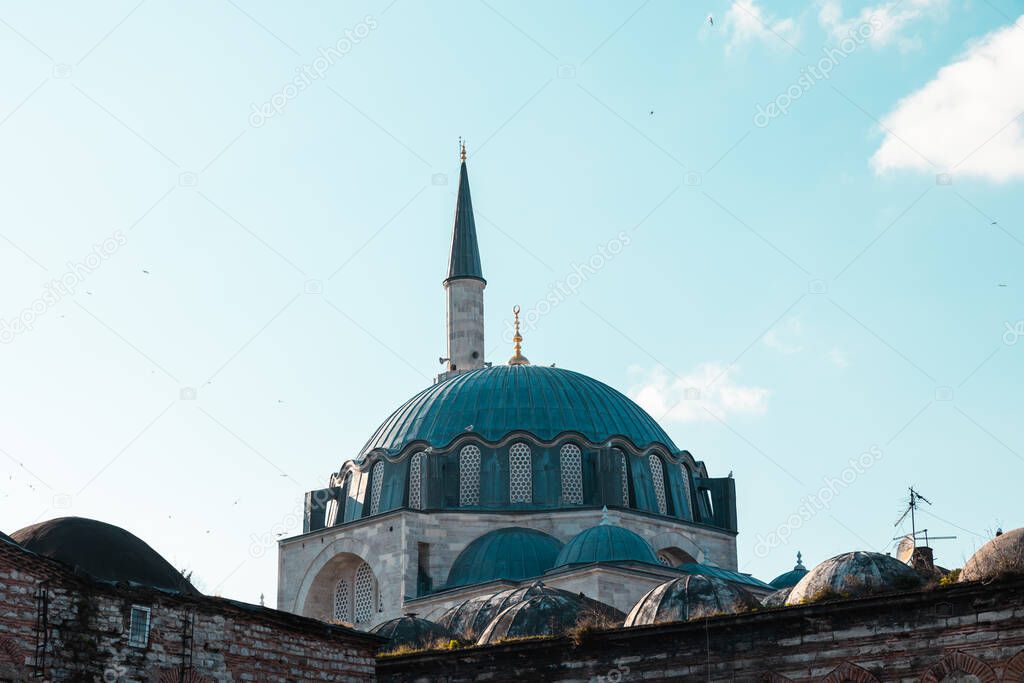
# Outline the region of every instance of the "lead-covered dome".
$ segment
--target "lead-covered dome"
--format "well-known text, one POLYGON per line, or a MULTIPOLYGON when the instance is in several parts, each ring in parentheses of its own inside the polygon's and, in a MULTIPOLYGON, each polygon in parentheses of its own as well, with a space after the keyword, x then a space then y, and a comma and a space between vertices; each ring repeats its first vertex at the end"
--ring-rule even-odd
POLYGON ((476 596, 448 609, 437 618, 437 623, 459 638, 476 640, 486 629, 494 617, 510 606, 546 595, 582 603, 584 607, 612 622, 621 622, 625 615, 615 608, 583 595, 551 587, 538 580, 529 585, 497 592, 489 596, 476 596))
POLYGON ((552 440, 561 433, 577 432, 595 444, 614 436, 625 437, 640 449, 658 443, 674 453, 678 450, 666 433, 648 413, 622 393, 599 381, 577 372, 554 367, 527 365, 499 365, 461 374, 423 390, 400 407, 378 428, 361 450, 360 458, 378 448, 394 454, 416 441, 435 447, 445 447, 458 436, 473 432, 488 442, 497 442, 512 431, 526 431, 543 440, 552 440))
POLYGON ((40 555, 62 562, 98 580, 119 583, 125 582, 163 590, 191 594, 199 593, 176 569, 146 543, 126 530, 100 521, 76 517, 64 517, 41 522, 13 532, 10 536, 21 546, 40 555))
POLYGON ((450 632, 444 626, 409 613, 397 618, 386 621, 373 627, 369 632, 388 639, 384 651, 394 650, 403 647, 418 649, 428 647, 440 641, 447 641, 451 636, 450 632))
POLYGON ((792 589, 786 601, 787 606, 833 598, 857 597, 868 594, 920 587, 924 582, 923 577, 906 564, 893 557, 876 552, 854 551, 835 556, 814 567, 792 589))
POLYGON ((965 564, 960 575, 960 581, 969 581, 988 580, 1002 576, 1024 573, 1024 528, 1019 528, 998 535, 978 549, 965 564))
POLYGON ((638 534, 628 529, 607 522, 603 523, 580 532, 563 547, 554 563, 554 567, 560 567, 601 562, 633 561, 659 565, 657 555, 649 543, 638 534))
POLYGON ((599 627, 613 628, 621 624, 615 609, 597 602, 600 607, 595 607, 596 601, 586 599, 581 595, 575 595, 566 591, 544 591, 543 593, 509 606, 497 614, 488 625, 477 641, 478 645, 494 644, 507 639, 562 635, 584 620, 590 620, 599 627))
POLYGON ((472 541, 458 556, 450 569, 446 587, 451 588, 502 579, 516 581, 541 575, 553 566, 562 545, 556 538, 538 530, 520 527, 511 527, 494 530, 472 541))
POLYGON ((668 581, 653 588, 638 601, 627 616, 625 622, 625 627, 694 620, 725 614, 735 614, 760 608, 761 604, 753 595, 741 588, 714 577, 697 574, 693 574, 668 581))

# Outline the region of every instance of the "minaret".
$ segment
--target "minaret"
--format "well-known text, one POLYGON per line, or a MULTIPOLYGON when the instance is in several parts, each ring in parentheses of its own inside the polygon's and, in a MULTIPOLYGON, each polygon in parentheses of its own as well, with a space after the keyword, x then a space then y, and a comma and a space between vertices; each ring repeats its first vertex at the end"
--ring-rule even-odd
POLYGON ((448 273, 443 283, 446 292, 447 306, 447 337, 448 341, 447 372, 441 374, 438 379, 442 380, 456 374, 484 367, 484 322, 483 291, 487 283, 483 277, 467 172, 465 143, 460 141, 460 176, 448 273))

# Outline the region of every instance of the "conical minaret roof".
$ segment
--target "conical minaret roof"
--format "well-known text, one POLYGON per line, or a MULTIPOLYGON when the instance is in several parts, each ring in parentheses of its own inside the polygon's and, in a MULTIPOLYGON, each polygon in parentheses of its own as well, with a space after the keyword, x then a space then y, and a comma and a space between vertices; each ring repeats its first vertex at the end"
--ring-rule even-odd
POLYGON ((448 274, 445 282, 457 279, 476 279, 486 282, 483 277, 470 191, 466 161, 466 151, 464 143, 461 148, 461 159, 460 176, 448 274))

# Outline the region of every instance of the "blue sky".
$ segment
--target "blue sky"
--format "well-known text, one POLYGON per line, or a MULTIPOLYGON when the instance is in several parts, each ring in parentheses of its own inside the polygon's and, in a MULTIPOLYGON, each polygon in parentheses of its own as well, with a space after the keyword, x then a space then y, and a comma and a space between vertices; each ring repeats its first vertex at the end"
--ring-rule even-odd
POLYGON ((887 550, 908 484, 917 485, 934 503, 919 517, 931 532, 959 537, 936 545, 938 563, 956 567, 998 526, 1019 527, 1018 484, 1024 465, 1020 386, 1024 352, 1021 89, 1024 72, 1024 21, 1007 0, 795 3, 495 3, 357 2, 308 4, 138 1, 90 6, 0 3, 0 142, 1 268, 0 527, 6 531, 61 514, 95 517, 126 527, 196 576, 202 589, 249 601, 276 596, 276 534, 299 531, 302 492, 320 486, 398 404, 430 382, 444 349, 443 279, 454 203, 457 137, 466 136, 485 274, 489 360, 500 362, 511 352, 502 335, 513 303, 528 311, 603 249, 616 251, 525 330, 527 356, 594 376, 638 398, 715 476, 734 471, 739 498, 740 566, 766 580, 792 567, 797 549, 812 564, 849 549, 887 550), (838 486, 853 457, 871 464, 838 486), (325 71, 320 50, 335 47, 325 71))

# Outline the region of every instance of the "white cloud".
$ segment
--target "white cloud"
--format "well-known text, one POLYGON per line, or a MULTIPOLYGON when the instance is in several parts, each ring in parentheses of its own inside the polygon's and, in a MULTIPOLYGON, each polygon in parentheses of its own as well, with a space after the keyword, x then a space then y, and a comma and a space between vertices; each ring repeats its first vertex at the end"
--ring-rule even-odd
POLYGON ((827 354, 828 359, 835 365, 841 368, 845 368, 849 366, 849 360, 847 354, 838 348, 832 348, 827 354))
POLYGON ((659 421, 687 422, 712 421, 716 418, 708 410, 723 419, 735 415, 760 415, 766 411, 768 398, 770 393, 768 389, 738 383, 734 377, 740 372, 736 366, 728 367, 716 362, 698 364, 691 372, 681 376, 672 375, 659 366, 648 370, 640 368, 631 368, 635 382, 627 394, 659 421))
POLYGON ((947 0, 889 0, 878 5, 866 7, 857 15, 849 18, 844 18, 841 0, 825 0, 819 12, 819 21, 824 28, 829 31, 833 39, 838 41, 848 37, 861 26, 871 26, 866 39, 868 43, 875 47, 882 47, 894 44, 904 51, 919 47, 921 42, 919 36, 906 34, 910 26, 920 19, 942 17, 945 13, 947 0))
POLYGON ((803 329, 801 321, 797 318, 791 317, 782 323, 771 328, 762 338, 762 342, 768 347, 786 355, 793 355, 803 350, 800 340, 802 336, 803 329))
POLYGON ((902 99, 883 120, 885 138, 870 160, 877 173, 895 169, 941 171, 976 176, 1000 182, 1024 176, 1024 140, 1021 115, 1024 109, 1024 41, 1013 24, 985 36, 954 62, 940 69, 935 78, 917 91, 902 99))
POLYGON ((730 37, 725 50, 729 52, 742 45, 757 41, 763 42, 771 46, 777 46, 784 43, 795 44, 799 38, 798 26, 792 18, 778 19, 769 15, 753 0, 735 0, 725 15, 724 26, 730 37))

